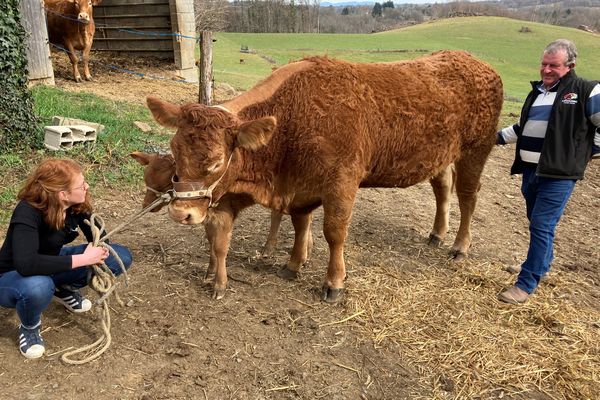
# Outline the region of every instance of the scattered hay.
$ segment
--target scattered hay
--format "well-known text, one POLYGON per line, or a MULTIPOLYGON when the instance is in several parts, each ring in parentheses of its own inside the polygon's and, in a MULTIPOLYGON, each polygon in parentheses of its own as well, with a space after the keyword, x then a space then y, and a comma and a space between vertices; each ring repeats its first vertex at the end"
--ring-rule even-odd
POLYGON ((458 265, 441 258, 437 250, 429 250, 430 266, 409 258, 401 265, 379 265, 358 270, 352 277, 347 306, 351 314, 366 311, 351 322, 377 345, 383 345, 387 342, 397 343, 407 350, 403 357, 420 370, 423 384, 431 388, 435 398, 501 398, 505 396, 515 398, 565 398, 574 399, 595 398, 600 391, 600 343, 598 339, 600 315, 596 302, 584 302, 581 291, 590 285, 577 274, 557 273, 539 287, 536 293, 526 304, 518 306, 504 305, 496 300, 496 295, 515 279, 503 270, 503 266, 469 260, 458 265))

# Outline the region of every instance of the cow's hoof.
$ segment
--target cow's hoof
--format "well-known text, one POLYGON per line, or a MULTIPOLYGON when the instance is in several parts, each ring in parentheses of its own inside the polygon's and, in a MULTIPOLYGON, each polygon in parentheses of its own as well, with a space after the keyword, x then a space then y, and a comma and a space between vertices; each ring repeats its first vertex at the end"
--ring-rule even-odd
POLYGON ((326 301, 324 302, 331 304, 335 304, 339 302, 343 297, 345 290, 345 288, 331 288, 326 285, 323 285, 322 290, 322 301, 326 301))
POLYGON ((213 290, 212 299, 214 300, 218 300, 222 299, 225 295, 226 289, 220 289, 215 287, 213 290))
POLYGON ((290 270, 287 266, 278 270, 277 275, 281 278, 288 280, 296 280, 298 276, 298 271, 294 271, 290 270))
POLYGON ((450 253, 451 257, 454 262, 459 262, 467 259, 467 254, 461 251, 457 250, 452 250, 450 253))
POLYGON ((441 238, 436 235, 432 234, 430 234, 428 240, 428 245, 429 245, 433 247, 439 247, 442 245, 443 241, 441 238))
POLYGON ((80 83, 82 82, 82 78, 80 77, 75 77, 75 81, 76 83, 80 83))
POLYGON ((85 80, 87 81, 91 81, 93 80, 91 75, 89 76, 85 76, 85 80))
POLYGON ((272 246, 265 246, 262 251, 261 254, 262 258, 269 258, 273 257, 274 251, 274 247, 272 246))

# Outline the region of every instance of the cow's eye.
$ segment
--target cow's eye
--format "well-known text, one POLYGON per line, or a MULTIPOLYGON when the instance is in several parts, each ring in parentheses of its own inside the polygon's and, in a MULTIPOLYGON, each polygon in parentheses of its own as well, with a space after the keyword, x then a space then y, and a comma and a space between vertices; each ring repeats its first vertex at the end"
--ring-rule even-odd
POLYGON ((220 169, 223 165, 224 160, 225 160, 223 156, 221 156, 221 158, 210 165, 211 166, 206 169, 209 172, 214 172, 220 169))
POLYGON ((207 171, 211 173, 216 171, 220 169, 222 167, 223 163, 223 159, 221 159, 213 164, 207 168, 207 171))

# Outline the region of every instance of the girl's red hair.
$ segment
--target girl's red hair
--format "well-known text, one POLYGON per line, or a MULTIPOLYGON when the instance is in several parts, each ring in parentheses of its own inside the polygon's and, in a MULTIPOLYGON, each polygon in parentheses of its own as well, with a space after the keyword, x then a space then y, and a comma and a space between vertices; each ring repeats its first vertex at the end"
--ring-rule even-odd
MULTIPOLYGON (((65 222, 63 204, 59 197, 59 192, 71 190, 72 186, 76 184, 75 179, 82 171, 78 163, 72 160, 51 158, 43 161, 29 176, 17 196, 19 200, 24 200, 43 213, 45 222, 57 230, 63 229, 65 222)), ((86 199, 84 203, 78 204, 71 207, 71 210, 75 213, 92 212, 92 207, 89 193, 86 193, 86 199)))

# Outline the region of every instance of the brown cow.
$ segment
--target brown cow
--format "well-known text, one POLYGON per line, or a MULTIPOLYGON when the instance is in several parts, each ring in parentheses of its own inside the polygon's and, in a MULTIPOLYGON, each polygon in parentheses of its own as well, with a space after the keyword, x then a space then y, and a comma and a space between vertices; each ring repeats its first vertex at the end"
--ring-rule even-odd
MULTIPOLYGON (((158 123, 178 129, 170 145, 176 162, 177 180, 174 185, 178 198, 171 202, 168 211, 174 220, 184 224, 203 223, 210 205, 228 193, 248 194, 256 203, 291 214, 297 237, 307 231, 310 213, 321 204, 324 210, 323 231, 330 248, 330 257, 323 289, 323 300, 337 302, 344 289, 345 270, 343 248, 357 191, 361 187, 407 187, 432 177, 437 208, 431 239, 441 241, 448 231, 448 205, 452 176, 450 165, 454 162, 461 221, 451 252, 458 259, 465 257, 471 242, 470 226, 484 165, 493 146, 503 98, 501 78, 490 66, 461 51, 443 51, 421 59, 390 63, 351 63, 315 57, 279 69, 255 88, 230 103, 235 107, 209 107, 198 104, 176 106, 151 97, 146 100, 158 123)), ((281 276, 292 278, 296 276, 301 264, 302 246, 297 240, 287 266, 279 272, 281 276)))
MULTIPOLYGON (((173 156, 169 154, 150 153, 140 152, 133 152, 129 155, 140 164, 144 166, 144 180, 146 187, 145 196, 141 207, 147 207, 159 197, 173 188, 172 177, 175 176, 175 162, 173 156)), ((283 214, 275 210, 271 210, 270 228, 266 243, 263 247, 262 254, 265 258, 273 255, 277 242, 277 235, 282 219, 283 214)), ((156 205, 150 212, 158 212, 165 204, 156 205)), ((309 255, 312 245, 312 234, 309 244, 309 255)))
POLYGON ((75 51, 78 50, 82 51, 82 56, 84 73, 84 77, 87 81, 92 79, 88 66, 90 50, 92 46, 95 29, 95 25, 93 19, 93 7, 99 4, 102 0, 44 0, 46 11, 47 9, 47 21, 49 40, 53 44, 64 46, 67 51, 72 65, 73 75, 76 82, 81 82, 82 79, 78 69, 78 58, 75 51))

